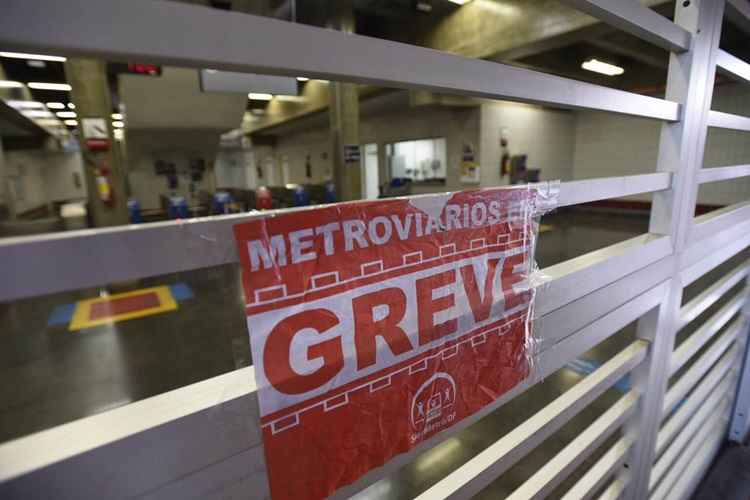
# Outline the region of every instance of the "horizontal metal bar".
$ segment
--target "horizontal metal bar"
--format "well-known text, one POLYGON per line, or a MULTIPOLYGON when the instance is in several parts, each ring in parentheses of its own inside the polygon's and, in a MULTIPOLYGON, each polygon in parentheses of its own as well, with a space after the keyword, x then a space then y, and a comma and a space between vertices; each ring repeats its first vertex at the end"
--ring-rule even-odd
POLYGON ((713 443, 717 440, 721 440, 723 435, 722 428, 726 427, 727 413, 717 413, 710 421, 708 425, 702 426, 688 446, 672 465, 666 475, 650 497, 651 500, 661 500, 666 498, 672 490, 679 482, 682 477, 684 481, 690 480, 690 476, 685 476, 684 473, 692 459, 709 443, 713 443))
POLYGON ((726 357, 721 360, 700 383, 690 397, 660 429, 658 434, 655 455, 659 456, 694 414, 704 400, 709 407, 713 407, 725 396, 725 392, 731 388, 736 380, 734 367, 737 357, 726 357))
POLYGON ((683 52, 690 48, 692 36, 688 31, 652 10, 642 5, 638 2, 624 2, 620 0, 564 0, 564 2, 606 23, 670 51, 683 52))
POLYGON ((698 242, 714 235, 725 229, 740 223, 750 221, 750 201, 734 204, 708 213, 695 218, 693 226, 690 233, 691 242, 698 242))
MULTIPOLYGON (((68 424, 0 445, 0 497, 13 490, 19 498, 41 497, 53 487, 58 499, 99 498, 108 492, 143 491, 158 488, 192 474, 199 474, 210 464, 260 445, 257 402, 252 367, 243 369, 68 424), (108 479, 106 486, 94 481, 80 481, 70 485, 68 478, 89 476, 108 479), (148 443, 159 441, 158 454, 148 443), (122 463, 132 464, 128 470, 122 468, 122 463), (131 481, 134 475, 139 477, 139 482, 131 481), (212 439, 209 446, 203 439, 212 439)), ((536 376, 526 380, 477 413, 463 420, 448 431, 432 437, 409 452, 401 455, 337 493, 336 498, 346 498, 411 462, 420 454, 496 410, 659 303, 667 289, 664 283, 640 295, 569 338, 535 356, 536 376)))
MULTIPOLYGON (((647 266, 561 307, 540 317, 534 318, 534 335, 536 339, 536 345, 542 350, 573 334, 609 312, 662 282, 666 281, 674 270, 674 262, 672 258, 668 257, 647 266)), ((543 288, 538 295, 537 304, 544 303, 543 288)))
POLYGON ((542 280, 537 298, 536 310, 538 314, 543 315, 568 304, 672 254, 672 246, 668 236, 648 234, 644 234, 541 270, 542 280))
POLYGON ((710 238, 695 242, 691 242, 682 255, 680 277, 683 286, 687 286, 708 272, 750 246, 750 220, 725 229, 714 235, 710 238))
POLYGON ((417 88, 487 98, 535 102, 573 108, 594 109, 672 121, 679 118, 679 104, 493 62, 466 58, 422 47, 240 13, 173 2, 154 2, 150 0, 131 0, 126 3, 115 0, 68 0, 62 4, 55 0, 5 0, 0 25, 0 45, 9 49, 101 57, 118 61, 138 61, 162 64, 320 78, 393 87, 417 88), (49 30, 48 19, 55 19, 55 30, 49 30), (132 26, 138 26, 138 36, 133 36, 132 26))
POLYGON ((421 444, 409 452, 398 456, 384 466, 369 473, 354 484, 339 490, 332 498, 345 499, 410 462, 419 454, 460 431, 494 411, 578 357, 662 302, 666 293, 668 282, 664 282, 632 299, 615 310, 603 316, 571 336, 533 356, 533 365, 535 369, 533 375, 480 411, 456 424, 449 430, 445 431, 421 444))
POLYGON ((649 490, 653 491, 657 486, 678 457, 683 451, 687 445, 703 427, 705 423, 710 426, 716 418, 728 413, 730 406, 729 401, 725 399, 726 394, 720 394, 722 402, 713 405, 703 404, 682 429, 655 464, 652 470, 650 478, 649 490))
POLYGON ((627 484, 620 478, 616 478, 601 495, 598 500, 618 500, 621 496, 624 491, 627 484))
POLYGON ((750 131, 750 118, 744 116, 727 113, 711 110, 708 115, 707 124, 710 127, 744 131, 750 131))
POLYGON ((750 83, 750 65, 744 61, 723 50, 719 49, 717 51, 717 68, 726 74, 734 78, 747 83, 750 83))
POLYGON ((510 495, 506 500, 537 499, 545 498, 599 446, 621 426, 632 414, 638 401, 638 394, 634 391, 630 391, 619 399, 616 403, 600 416, 588 427, 510 495))
POLYGON ((699 184, 723 181, 743 177, 750 176, 750 164, 746 165, 740 165, 721 167, 703 168, 699 171, 698 180, 699 184))
POLYGON ((687 303, 680 309, 676 327, 678 331, 691 322, 706 310, 728 291, 741 281, 747 278, 750 267, 750 259, 736 267, 722 277, 687 303))
POLYGON ((747 308, 743 313, 748 319, 744 327, 745 332, 740 338, 743 344, 741 356, 738 365, 742 367, 739 376, 730 426, 728 439, 734 443, 744 443, 750 428, 750 413, 748 410, 750 407, 750 346, 749 342, 750 328, 750 302, 748 302, 747 308))
POLYGON ((191 473, 205 469, 227 458, 261 445, 261 435, 257 424, 259 417, 256 398, 247 398, 248 391, 254 391, 254 373, 252 368, 246 368, 75 421, 0 445, 0 498, 46 498, 52 490, 56 499, 117 498, 137 496, 191 473))
POLYGON ((724 441, 722 433, 719 433, 719 435, 709 439, 698 451, 695 455, 690 457, 690 462, 682 475, 685 479, 678 482, 672 490, 667 495, 666 500, 687 500, 691 498, 693 493, 704 477, 719 451, 724 441))
MULTIPOLYGON (((238 262, 232 227, 236 224, 277 214, 310 210, 312 206, 292 209, 199 218, 186 221, 172 221, 98 229, 90 229, 25 237, 0 239, 0 272, 0 302, 142 278, 238 262), (66 266, 59 266, 58 262, 66 262, 66 266)), ((540 315, 560 307, 670 254, 671 246, 668 237, 657 235, 643 235, 545 269, 549 281, 542 293, 540 315)))
POLYGON ((633 436, 623 436, 590 468, 586 472, 562 498, 561 500, 587 500, 595 494, 613 474, 617 470, 622 466, 633 443, 633 436))
POLYGON ((725 351, 729 351, 723 356, 734 359, 736 352, 736 346, 730 350, 729 347, 736 339, 740 332, 740 329, 734 327, 729 329, 718 338, 711 346, 680 378, 666 393, 662 409, 662 419, 666 419, 671 413, 677 405, 693 388, 704 376, 725 351))
MULTIPOLYGON (((702 325, 685 340, 681 343, 673 353, 669 365, 669 377, 673 375, 706 344, 711 340, 718 331, 722 328, 741 310, 745 303, 748 296, 748 288, 746 287, 735 295, 730 301, 723 306, 715 313, 702 325)), ((744 318, 740 317, 734 321, 730 328, 740 328, 744 318)))
POLYGON ((561 183, 558 201, 558 207, 574 205, 607 199, 623 197, 638 194, 655 192, 670 189, 672 180, 672 173, 657 173, 585 180, 561 183))
POLYGON ((537 413, 417 497, 421 500, 437 498, 471 498, 515 464, 555 432, 641 362, 645 356, 648 344, 643 341, 636 341, 587 377, 550 403, 537 413))

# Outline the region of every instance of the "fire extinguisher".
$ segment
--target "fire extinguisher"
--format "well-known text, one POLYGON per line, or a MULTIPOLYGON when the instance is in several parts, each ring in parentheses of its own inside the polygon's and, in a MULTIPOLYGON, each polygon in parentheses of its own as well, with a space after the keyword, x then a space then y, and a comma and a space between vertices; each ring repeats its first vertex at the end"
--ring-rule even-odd
POLYGON ((94 170, 95 179, 98 193, 101 201, 108 205, 112 204, 113 200, 113 191, 109 176, 109 169, 105 166, 97 166, 94 170))

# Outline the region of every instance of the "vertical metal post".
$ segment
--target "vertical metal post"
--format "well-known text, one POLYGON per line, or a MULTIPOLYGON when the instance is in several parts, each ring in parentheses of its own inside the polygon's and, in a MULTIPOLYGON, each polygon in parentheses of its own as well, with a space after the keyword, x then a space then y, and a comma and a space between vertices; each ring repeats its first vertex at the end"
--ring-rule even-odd
POLYGON ((692 48, 683 54, 671 53, 665 99, 681 103, 681 121, 664 124, 661 129, 657 171, 674 173, 672 190, 654 194, 649 231, 653 233, 670 235, 674 253, 672 278, 665 298, 659 307, 645 315, 639 322, 637 336, 651 343, 648 357, 633 374, 634 385, 641 395, 638 412, 626 431, 633 434, 635 441, 626 465, 631 478, 624 498, 636 500, 648 497, 650 475, 655 456, 655 444, 662 417, 661 410, 668 381, 669 361, 673 350, 683 289, 679 271, 682 252, 686 245, 692 225, 698 188, 697 175, 702 167, 707 129, 707 119, 713 93, 716 59, 724 8, 724 0, 681 0, 676 2, 675 23, 692 33, 692 48))

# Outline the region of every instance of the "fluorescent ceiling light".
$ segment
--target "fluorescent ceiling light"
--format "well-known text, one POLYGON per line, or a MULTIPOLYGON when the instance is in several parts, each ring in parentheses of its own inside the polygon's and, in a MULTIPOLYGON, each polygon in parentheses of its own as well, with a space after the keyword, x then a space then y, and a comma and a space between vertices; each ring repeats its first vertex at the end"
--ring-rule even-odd
POLYGON ((70 109, 75 109, 76 107, 74 103, 68 103, 67 106, 70 109))
POLYGON ((124 138, 124 131, 121 129, 116 129, 112 132, 114 132, 114 136, 115 140, 120 141, 122 141, 124 138))
POLYGON ((60 121, 56 119, 52 118, 43 118, 45 119, 40 119, 36 120, 36 124, 41 126, 45 126, 58 127, 62 125, 60 121))
POLYGON ((0 80, 0 88, 18 88, 23 87, 23 84, 19 82, 15 81, 4 80, 0 80))
POLYGON ((123 115, 119 113, 113 113, 112 115, 111 113, 111 118, 114 120, 123 120, 123 115))
POLYGON ((73 126, 73 127, 78 125, 78 122, 75 120, 71 119, 63 121, 65 122, 63 123, 68 126, 73 126))
POLYGON ((305 82, 309 80, 309 78, 305 77, 296 77, 296 80, 300 82, 305 82))
POLYGON ((581 67, 586 70, 610 76, 615 76, 620 75, 624 73, 624 68, 601 61, 595 59, 591 59, 582 63, 581 67))
POLYGON ((114 121, 113 120, 112 125, 114 128, 123 128, 124 126, 124 122, 120 121, 114 121))
POLYGON ((46 110, 25 110, 20 112, 25 116, 29 118, 46 118, 53 117, 52 113, 46 110))
POLYGON ((305 102, 305 97, 303 96, 281 95, 278 95, 274 97, 276 101, 293 102, 305 102))
POLYGON ((10 106, 16 109, 44 109, 44 104, 40 102, 21 100, 9 100, 5 102, 10 106))
POLYGON ((70 91, 72 87, 68 84, 57 83, 35 82, 28 83, 28 87, 32 89, 43 90, 70 91))
POLYGON ((60 102, 50 102, 46 103, 47 108, 52 109, 65 109, 65 104, 64 104, 60 102))
POLYGON ((63 62, 67 61, 65 57, 46 55, 32 54, 26 53, 4 52, 0 52, 0 57, 23 59, 37 60, 42 61, 63 62))
POLYGON ((463 5, 470 2, 472 0, 448 0, 452 3, 459 5, 463 5))
POLYGON ((61 112, 56 112, 57 117, 62 118, 76 118, 77 116, 75 112, 73 111, 59 111, 61 112))
POLYGON ((269 101, 274 98, 272 94, 264 93, 248 93, 248 98, 252 100, 258 100, 269 101))

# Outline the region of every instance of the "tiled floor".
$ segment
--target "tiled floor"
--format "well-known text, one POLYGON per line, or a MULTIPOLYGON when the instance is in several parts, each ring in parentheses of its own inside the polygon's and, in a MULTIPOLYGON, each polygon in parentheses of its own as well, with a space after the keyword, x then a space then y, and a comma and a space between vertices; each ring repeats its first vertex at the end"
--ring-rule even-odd
MULTIPOLYGON (((105 289, 92 289, 0 304, 0 442, 41 430, 186 385, 251 364, 243 308, 242 293, 237 265, 224 266, 106 286, 106 293, 121 293, 149 287, 168 286, 182 290, 177 311, 91 326, 72 332, 64 319, 70 314, 70 304, 99 295, 105 289)), ((633 340, 634 325, 630 325, 581 357, 586 360, 563 368, 486 418, 419 457, 410 465, 361 493, 359 498, 412 498, 518 425, 633 340)), ((536 257, 541 268, 629 238, 647 231, 647 219, 641 216, 603 215, 566 212, 545 217, 543 222, 550 226, 541 234, 536 257)), ((623 394, 626 380, 603 395, 538 448, 480 494, 479 498, 502 498, 518 486, 623 394)), ((707 280, 688 289, 688 296, 695 295, 707 280)), ((583 467, 597 459, 596 453, 583 467)))

